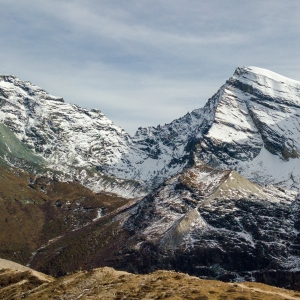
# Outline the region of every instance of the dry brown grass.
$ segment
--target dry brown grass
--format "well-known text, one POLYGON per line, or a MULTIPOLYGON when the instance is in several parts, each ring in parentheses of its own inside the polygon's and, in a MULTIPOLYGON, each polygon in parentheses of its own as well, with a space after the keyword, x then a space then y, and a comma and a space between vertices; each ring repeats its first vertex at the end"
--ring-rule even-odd
MULTIPOLYGON (((41 299, 113 299, 117 300, 126 299, 136 300, 145 299, 164 299, 175 300, 179 299, 196 300, 219 299, 228 300, 267 299, 300 299, 299 293, 255 283, 239 283, 233 284, 210 280, 203 280, 180 273, 169 271, 157 271, 148 275, 136 275, 119 271, 106 267, 87 272, 77 272, 71 275, 61 278, 49 283, 35 282, 33 278, 26 278, 24 272, 19 275, 17 285, 15 279, 8 285, 4 288, 0 289, 0 299, 30 299, 34 300, 41 299)), ((6 274, 0 274, 1 278, 6 274)))

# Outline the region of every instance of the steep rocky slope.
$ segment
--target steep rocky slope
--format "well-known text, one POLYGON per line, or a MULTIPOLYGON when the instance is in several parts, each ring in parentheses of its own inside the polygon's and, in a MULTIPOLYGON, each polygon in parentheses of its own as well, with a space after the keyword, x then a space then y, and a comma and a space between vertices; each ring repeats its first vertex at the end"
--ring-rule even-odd
POLYGON ((248 283, 230 284, 218 281, 208 280, 203 280, 180 273, 168 271, 157 271, 154 273, 146 275, 136 275, 108 268, 95 269, 89 272, 78 272, 56 280, 50 277, 7 261, 0 260, 0 299, 108 299, 187 299, 191 300, 228 299, 299 299, 300 295, 299 293, 292 291, 275 288, 266 285, 255 283, 248 283))
POLYGON ((201 166, 185 170, 166 181, 156 190, 140 200, 133 201, 86 227, 66 235, 37 253, 31 263, 32 268, 55 275, 62 275, 80 268, 87 269, 102 266, 109 266, 132 272, 145 273, 161 269, 177 270, 201 277, 220 279, 227 281, 260 281, 270 284, 299 290, 300 263, 299 240, 299 200, 296 193, 272 186, 262 187, 246 179, 234 171, 227 170, 223 171, 201 166), (63 262, 70 260, 73 256, 72 264, 63 262))
POLYGON ((66 180, 77 179, 97 192, 101 190, 117 192, 134 196, 136 188, 140 194, 144 190, 140 183, 129 180, 125 182, 98 172, 99 166, 110 164, 115 160, 120 160, 121 154, 129 148, 131 138, 124 130, 116 126, 98 110, 88 111, 75 105, 65 103, 63 99, 50 95, 40 88, 13 76, 0 76, 0 112, 1 132, 0 143, 3 150, 0 157, 7 163, 23 168, 32 172, 49 173, 54 173, 60 178, 66 180))
POLYGON ((248 178, 262 184, 274 183, 289 188, 299 189, 299 149, 300 131, 299 127, 300 105, 300 83, 263 69, 251 67, 252 68, 238 68, 233 75, 220 90, 219 94, 213 97, 209 102, 217 102, 214 119, 209 129, 197 146, 196 156, 200 161, 218 168, 230 168, 236 170, 248 178))

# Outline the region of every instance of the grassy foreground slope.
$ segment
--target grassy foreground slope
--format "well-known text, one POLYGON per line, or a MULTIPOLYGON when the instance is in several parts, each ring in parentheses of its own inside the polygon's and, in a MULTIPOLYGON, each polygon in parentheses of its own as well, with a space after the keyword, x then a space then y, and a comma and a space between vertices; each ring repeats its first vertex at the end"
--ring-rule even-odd
POLYGON ((300 299, 300 294, 292 291, 271 287, 263 284, 253 283, 234 283, 234 284, 211 280, 204 280, 184 274, 171 271, 159 271, 146 275, 136 275, 125 272, 115 270, 107 267, 95 269, 89 272, 85 271, 77 272, 67 276, 57 279, 51 277, 14 263, 11 266, 9 261, 0 259, 0 299, 67 299, 135 299, 193 299, 197 300, 216 299, 234 299, 238 300, 257 299, 300 299))

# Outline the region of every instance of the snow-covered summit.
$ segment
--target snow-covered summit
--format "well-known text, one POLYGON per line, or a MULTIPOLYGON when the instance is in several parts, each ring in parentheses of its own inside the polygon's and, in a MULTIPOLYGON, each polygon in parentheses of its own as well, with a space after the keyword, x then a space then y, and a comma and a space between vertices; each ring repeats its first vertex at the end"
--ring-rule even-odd
POLYGON ((296 187, 290 179, 293 175, 298 176, 297 170, 300 147, 299 112, 300 96, 300 83, 267 70, 254 67, 241 67, 236 69, 233 75, 206 104, 203 109, 197 109, 181 118, 163 126, 144 128, 140 128, 133 138, 133 147, 123 156, 121 161, 117 161, 110 166, 108 172, 112 171, 119 177, 124 176, 124 169, 128 170, 126 176, 156 184, 173 175, 185 167, 194 163, 194 154, 198 164, 204 163, 220 169, 234 169, 240 172, 248 178, 260 183, 281 183, 287 187, 296 187), (274 168, 267 166, 267 161, 275 161, 275 165, 286 171, 274 172, 274 168), (287 163, 290 158, 294 162, 287 163))
POLYGON ((266 69, 261 68, 252 66, 248 67, 241 67, 237 68, 234 75, 239 75, 242 73, 247 77, 245 78, 251 79, 251 77, 258 76, 264 77, 266 79, 271 79, 271 80, 283 83, 290 85, 299 87, 300 89, 300 82, 281 75, 279 74, 266 69))
POLYGON ((267 96, 278 100, 286 103, 286 104, 298 106, 300 105, 300 82, 283 76, 268 70, 255 67, 243 67, 241 68, 237 68, 234 74, 230 79, 252 87, 252 92, 261 93, 267 96))
POLYGON ((18 78, 18 77, 11 75, 0 75, 0 88, 2 89, 1 93, 4 93, 3 97, 4 96, 5 98, 5 91, 15 93, 13 92, 18 92, 20 97, 21 95, 25 96, 28 94, 33 96, 33 95, 37 96, 42 99, 47 100, 55 101, 64 102, 63 98, 51 95, 41 88, 35 85, 28 81, 23 81, 18 78))
POLYGON ((220 93, 214 96, 211 101, 217 103, 213 123, 198 145, 197 155, 199 160, 219 168, 230 168, 242 173, 246 177, 261 183, 271 183, 282 184, 287 187, 297 187, 300 177, 299 169, 300 137, 299 119, 300 113, 300 83, 269 71, 253 67, 243 67, 236 70, 234 74, 221 89, 220 93), (279 169, 274 170, 275 164, 279 169))

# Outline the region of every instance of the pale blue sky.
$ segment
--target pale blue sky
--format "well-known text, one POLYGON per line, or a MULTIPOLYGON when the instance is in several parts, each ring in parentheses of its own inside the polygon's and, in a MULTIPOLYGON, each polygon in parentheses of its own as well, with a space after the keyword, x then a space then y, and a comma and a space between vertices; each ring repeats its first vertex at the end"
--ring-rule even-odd
POLYGON ((209 0, 126 0, 87 0, 83 1, 69 0, 0 0, 0 74, 11 74, 40 86, 51 94, 64 97, 66 102, 75 103, 88 109, 97 108, 132 135, 139 126, 147 126, 167 123, 194 109, 202 107, 206 102, 233 73, 237 66, 256 66, 268 69, 300 81, 300 2, 296 0, 254 0, 250 1, 236 0, 219 1, 209 0))

